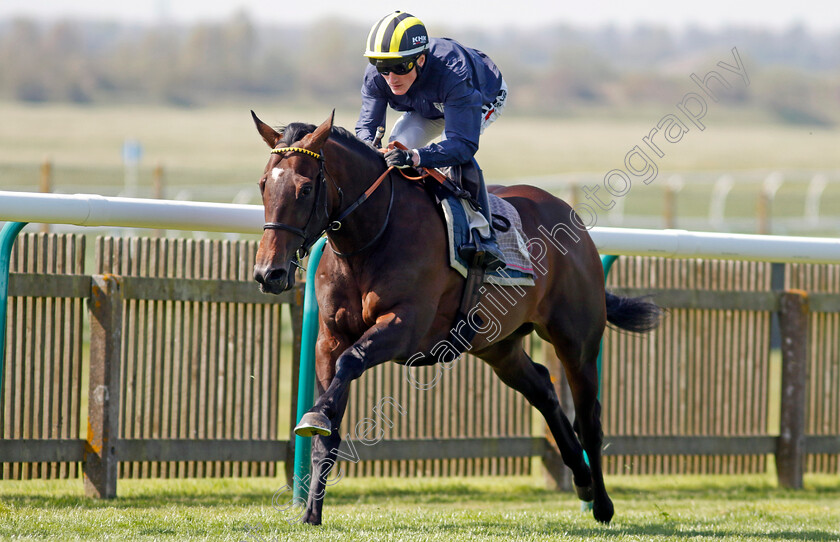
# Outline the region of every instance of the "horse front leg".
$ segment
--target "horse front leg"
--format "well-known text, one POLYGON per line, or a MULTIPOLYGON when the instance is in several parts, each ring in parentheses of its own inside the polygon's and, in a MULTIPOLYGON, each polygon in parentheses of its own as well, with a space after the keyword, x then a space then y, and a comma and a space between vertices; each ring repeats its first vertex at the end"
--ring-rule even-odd
POLYGON ((317 435, 328 436, 334 431, 331 421, 346 403, 349 387, 352 381, 360 377, 364 371, 392 359, 405 350, 406 344, 411 344, 417 330, 414 319, 409 312, 392 312, 378 317, 375 323, 352 345, 339 356, 335 365, 335 374, 325 392, 320 395, 315 404, 301 419, 295 429, 296 434, 302 436, 312 436, 317 435))
POLYGON ((350 383, 361 376, 365 370, 394 358, 412 338, 414 330, 414 318, 408 319, 405 314, 392 313, 378 318, 376 324, 367 330, 362 337, 339 355, 334 364, 318 364, 319 369, 328 374, 323 377, 319 376, 319 387, 322 391, 314 406, 301 419, 295 429, 296 434, 304 436, 314 436, 312 455, 312 471, 311 484, 306 509, 301 519, 307 524, 321 524, 323 501, 327 486, 334 484, 341 475, 329 480, 330 471, 334 468, 341 439, 339 433, 340 425, 346 409, 350 383))
MULTIPOLYGON (((327 486, 335 484, 342 476, 340 471, 329 481, 330 474, 334 469, 341 440, 339 431, 346 408, 348 394, 345 394, 329 424, 335 430, 327 435, 315 433, 312 443, 310 477, 302 482, 309 487, 304 511, 299 520, 304 523, 316 525, 321 524, 323 503, 327 486)), ((316 348, 316 382, 319 396, 325 393, 336 375, 337 358, 353 343, 322 320, 316 348)))
POLYGON ((327 436, 317 435, 313 438, 311 456, 311 474, 309 492, 305 510, 301 518, 301 522, 319 526, 322 521, 322 515, 323 503, 327 487, 336 484, 343 476, 340 467, 336 467, 338 451, 341 441, 339 429, 346 407, 346 399, 341 405, 336 417, 330 420, 332 425, 337 429, 327 436), (337 468, 338 470, 330 481, 330 474, 337 468))

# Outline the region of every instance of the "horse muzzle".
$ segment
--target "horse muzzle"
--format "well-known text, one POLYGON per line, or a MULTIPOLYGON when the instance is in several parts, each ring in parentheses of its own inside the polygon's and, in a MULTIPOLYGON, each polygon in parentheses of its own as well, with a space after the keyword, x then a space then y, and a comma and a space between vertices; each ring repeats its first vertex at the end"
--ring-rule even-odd
POLYGON ((292 270, 291 265, 285 267, 275 266, 264 266, 256 265, 254 269, 254 278, 260 285, 260 289, 263 293, 274 294, 280 294, 292 288, 295 283, 295 274, 292 270))

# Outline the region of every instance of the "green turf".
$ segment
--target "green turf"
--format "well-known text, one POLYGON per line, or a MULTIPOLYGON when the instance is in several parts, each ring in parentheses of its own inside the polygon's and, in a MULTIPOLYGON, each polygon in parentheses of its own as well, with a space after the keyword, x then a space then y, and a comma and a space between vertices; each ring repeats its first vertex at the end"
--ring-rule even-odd
MULTIPOLYGON (((6 172, 3 179, 16 184, 30 179, 37 186, 37 166, 48 158, 55 163, 57 178, 66 167, 65 181, 86 185, 119 185, 123 181, 121 148, 126 139, 140 140, 144 149, 141 165, 149 172, 159 163, 170 173, 167 180, 173 185, 201 183, 205 175, 207 184, 255 181, 265 162, 267 149, 253 127, 248 110, 252 108, 272 126, 293 121, 320 123, 329 115, 329 108, 298 107, 248 103, 189 109, 154 106, 112 106, 86 107, 55 104, 29 105, 0 102, 0 166, 21 168, 18 177, 6 172)), ((648 109, 631 114, 622 110, 592 112, 569 118, 522 116, 512 110, 484 133, 477 157, 491 179, 509 181, 527 177, 585 172, 598 176, 623 165, 625 154, 641 142, 670 110, 648 109)), ((836 152, 840 129, 813 128, 774 123, 733 110, 711 108, 704 119, 705 129, 692 128, 676 143, 659 142, 665 156, 656 160, 662 174, 680 171, 723 171, 790 169, 838 169, 840 161, 836 152)), ((353 130, 357 110, 338 110, 335 123, 353 130)), ((388 122, 393 123, 397 115, 391 112, 388 122)))
POLYGON ((109 502, 84 499, 80 481, 0 482, 0 539, 107 540, 406 540, 664 540, 681 539, 735 541, 840 540, 840 478, 836 476, 807 476, 804 491, 777 489, 771 476, 608 477, 607 482, 616 506, 616 517, 610 526, 599 525, 589 514, 580 513, 577 500, 570 494, 547 491, 539 478, 421 479, 404 480, 386 479, 340 480, 328 493, 323 526, 315 527, 294 523, 292 514, 279 512, 270 506, 272 494, 284 484, 277 480, 252 479, 161 481, 120 481, 120 498, 109 502))

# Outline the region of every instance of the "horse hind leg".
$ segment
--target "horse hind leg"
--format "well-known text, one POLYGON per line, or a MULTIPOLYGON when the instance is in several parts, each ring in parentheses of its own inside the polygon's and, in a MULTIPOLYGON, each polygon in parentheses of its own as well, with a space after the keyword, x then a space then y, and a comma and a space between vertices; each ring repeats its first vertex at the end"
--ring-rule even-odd
POLYGON ((579 495, 583 488, 590 488, 592 484, 590 470, 585 461, 582 448, 567 417, 562 409, 548 370, 545 366, 533 362, 523 348, 521 337, 500 342, 477 354, 491 366, 496 374, 505 384, 519 392, 542 414, 556 442, 564 463, 572 470, 574 483, 579 495))
POLYGON ((614 515, 614 506, 606 491, 601 462, 601 453, 603 438, 601 419, 601 405, 597 398, 599 383, 599 376, 597 370, 597 358, 600 347, 600 340, 592 345, 579 356, 571 356, 556 349, 557 356, 563 361, 576 410, 574 427, 586 452, 592 478, 593 515, 600 522, 609 523, 614 515), (578 359, 582 362, 571 364, 565 361, 571 359, 578 359))

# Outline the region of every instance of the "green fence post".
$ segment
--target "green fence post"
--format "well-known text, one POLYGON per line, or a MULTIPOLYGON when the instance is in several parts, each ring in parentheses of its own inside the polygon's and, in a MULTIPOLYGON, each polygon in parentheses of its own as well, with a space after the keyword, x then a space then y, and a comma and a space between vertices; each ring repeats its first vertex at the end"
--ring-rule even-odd
POLYGON ((5 343, 8 301, 8 287, 10 268, 11 250, 20 231, 28 224, 24 222, 7 222, 0 232, 0 405, 2 405, 5 369, 4 365, 5 355, 5 343))
MULTIPOLYGON (((299 423, 301 417, 314 405, 314 385, 315 345, 318 333, 318 308, 314 285, 316 272, 327 240, 325 236, 317 241, 310 254, 307 270, 304 294, 303 321, 302 325, 299 376, 298 397, 296 418, 299 423)), ((311 438, 296 435, 294 450, 294 477, 293 482, 294 500, 305 502, 310 484, 311 466, 311 438)))
MULTIPOLYGON (((601 259, 604 275, 605 284, 611 268, 619 256, 612 255, 602 255, 601 259)), ((601 384, 602 362, 603 340, 602 341, 597 360, 598 388, 598 400, 601 401, 601 384)))

